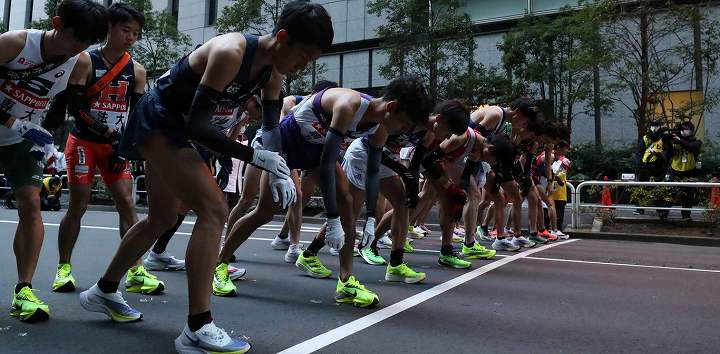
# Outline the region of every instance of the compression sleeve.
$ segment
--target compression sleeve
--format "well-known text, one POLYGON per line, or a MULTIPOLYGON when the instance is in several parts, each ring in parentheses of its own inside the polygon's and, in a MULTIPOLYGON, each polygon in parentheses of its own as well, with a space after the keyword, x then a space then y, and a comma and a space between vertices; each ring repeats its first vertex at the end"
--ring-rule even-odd
POLYGON ((422 162, 422 166, 426 169, 427 174, 434 179, 442 177, 443 172, 441 168, 438 164, 438 162, 445 154, 441 148, 437 147, 423 158, 422 162))
POLYGON ((423 145, 418 145, 415 149, 413 156, 409 165, 409 169, 412 171, 418 171, 424 157, 427 152, 427 147, 423 145))
POLYGON ((379 189, 379 174, 381 158, 383 155, 383 149, 370 146, 369 148, 368 155, 365 190, 366 194, 366 217, 374 217, 377 204, 379 189))
POLYGON ((339 156, 340 146, 344 139, 342 134, 330 126, 326 135, 325 142, 323 146, 320 164, 320 184, 326 211, 327 218, 331 219, 339 216, 337 205, 336 192, 335 167, 339 156))
POLYGON ((262 142, 264 148, 271 151, 281 152, 282 148, 281 136, 279 130, 280 102, 277 100, 262 100, 262 142))
POLYGON ((48 108, 47 112, 42 124, 42 127, 49 131, 53 135, 55 131, 66 118, 67 108, 67 90, 57 94, 53 100, 48 108))
POLYGON ((133 92, 130 97, 129 106, 129 110, 127 111, 131 112, 136 107, 140 99, 143 97, 144 93, 141 93, 133 92))
POLYGON ((199 85, 196 92, 188 114, 184 117, 185 121, 185 133, 190 139, 219 154, 226 154, 230 156, 246 162, 253 161, 254 149, 229 139, 211 124, 211 118, 221 94, 220 92, 204 85, 199 85))

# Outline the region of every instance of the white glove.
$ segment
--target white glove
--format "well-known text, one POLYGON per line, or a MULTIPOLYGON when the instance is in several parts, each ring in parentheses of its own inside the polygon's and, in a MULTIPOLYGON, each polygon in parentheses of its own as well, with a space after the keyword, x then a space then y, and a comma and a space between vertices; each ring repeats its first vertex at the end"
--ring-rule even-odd
POLYGON ((365 223, 363 230, 363 234, 361 242, 358 248, 363 248, 369 245, 374 241, 375 235, 375 229, 376 221, 374 217, 368 217, 365 223))
POLYGON ((282 178, 289 177, 290 171, 285 161, 277 152, 255 149, 251 163, 252 164, 277 176, 282 178))
POLYGON ((37 145, 42 146, 53 143, 53 136, 46 130, 40 126, 36 124, 29 121, 24 121, 19 119, 15 119, 15 120, 10 128, 11 129, 17 132, 25 139, 32 142, 37 145))
POLYGON ((287 177, 281 178, 273 174, 269 174, 270 183, 270 187, 272 194, 274 202, 281 204, 283 209, 287 209, 291 203, 295 203, 297 200, 297 195, 295 186, 291 178, 287 177))
POLYGON ((341 250, 344 245, 345 241, 345 237, 339 217, 334 218, 326 220, 326 229, 325 244, 328 246, 337 250, 341 250))
POLYGON ((42 162, 45 164, 49 164, 53 162, 58 159, 59 153, 56 148, 54 144, 47 144, 43 146, 33 145, 29 151, 32 156, 38 161, 42 162))

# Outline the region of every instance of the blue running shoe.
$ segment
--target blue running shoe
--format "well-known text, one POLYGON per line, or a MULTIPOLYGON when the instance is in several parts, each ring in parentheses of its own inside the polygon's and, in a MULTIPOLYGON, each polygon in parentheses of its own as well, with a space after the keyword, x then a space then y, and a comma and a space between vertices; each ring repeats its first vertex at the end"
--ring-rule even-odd
POLYGON ((128 305, 119 291, 114 293, 104 293, 98 288, 97 283, 89 289, 80 293, 80 302, 82 307, 87 311, 105 313, 115 322, 132 322, 142 320, 142 313, 128 305))
POLYGON ((249 343, 241 339, 231 337, 221 328, 215 326, 214 321, 205 325, 195 332, 192 332, 186 324, 182 333, 175 340, 175 349, 179 354, 202 353, 225 353, 240 354, 248 352, 251 347, 249 343))

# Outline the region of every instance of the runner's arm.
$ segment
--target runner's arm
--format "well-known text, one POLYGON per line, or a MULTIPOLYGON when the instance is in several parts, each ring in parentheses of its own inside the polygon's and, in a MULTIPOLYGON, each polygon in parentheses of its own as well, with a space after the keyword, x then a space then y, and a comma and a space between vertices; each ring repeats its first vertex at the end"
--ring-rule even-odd
POLYGON ((366 168, 366 181, 365 185, 366 199, 366 218, 375 217, 375 213, 376 209, 379 190, 379 173, 381 160, 385 159, 385 155, 383 152, 383 147, 387 139, 388 135, 385 129, 381 126, 370 138, 369 141, 368 158, 366 168))
POLYGON ((134 84, 134 90, 131 94, 129 105, 129 112, 132 112, 132 109, 137 106, 137 104, 146 91, 147 79, 147 74, 146 70, 143 65, 133 60, 134 64, 134 75, 135 79, 134 84))
POLYGON ((11 31, 1 34, 0 35, 0 48, 4 48, 0 53, 0 66, 8 63, 17 57, 21 53, 23 48, 24 48, 27 36, 27 31, 23 30, 19 31, 11 31))
POLYGON ((320 185, 328 219, 338 218, 339 214, 337 206, 336 191, 336 181, 335 168, 340 152, 340 146, 344 140, 345 135, 359 104, 359 97, 355 97, 354 103, 351 99, 335 103, 332 112, 332 120, 325 139, 322 152, 319 170, 320 174, 320 185))
POLYGON ((262 89, 262 139, 264 148, 271 151, 282 152, 282 145, 279 127, 280 115, 280 93, 284 76, 274 69, 270 80, 262 89))

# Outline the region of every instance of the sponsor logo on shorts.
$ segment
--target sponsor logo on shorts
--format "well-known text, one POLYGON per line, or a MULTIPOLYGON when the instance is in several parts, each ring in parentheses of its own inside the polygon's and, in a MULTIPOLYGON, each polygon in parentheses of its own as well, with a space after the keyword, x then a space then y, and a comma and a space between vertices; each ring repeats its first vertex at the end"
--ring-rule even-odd
POLYGON ((74 167, 74 172, 80 174, 84 174, 89 172, 89 167, 85 165, 79 165, 74 167))

